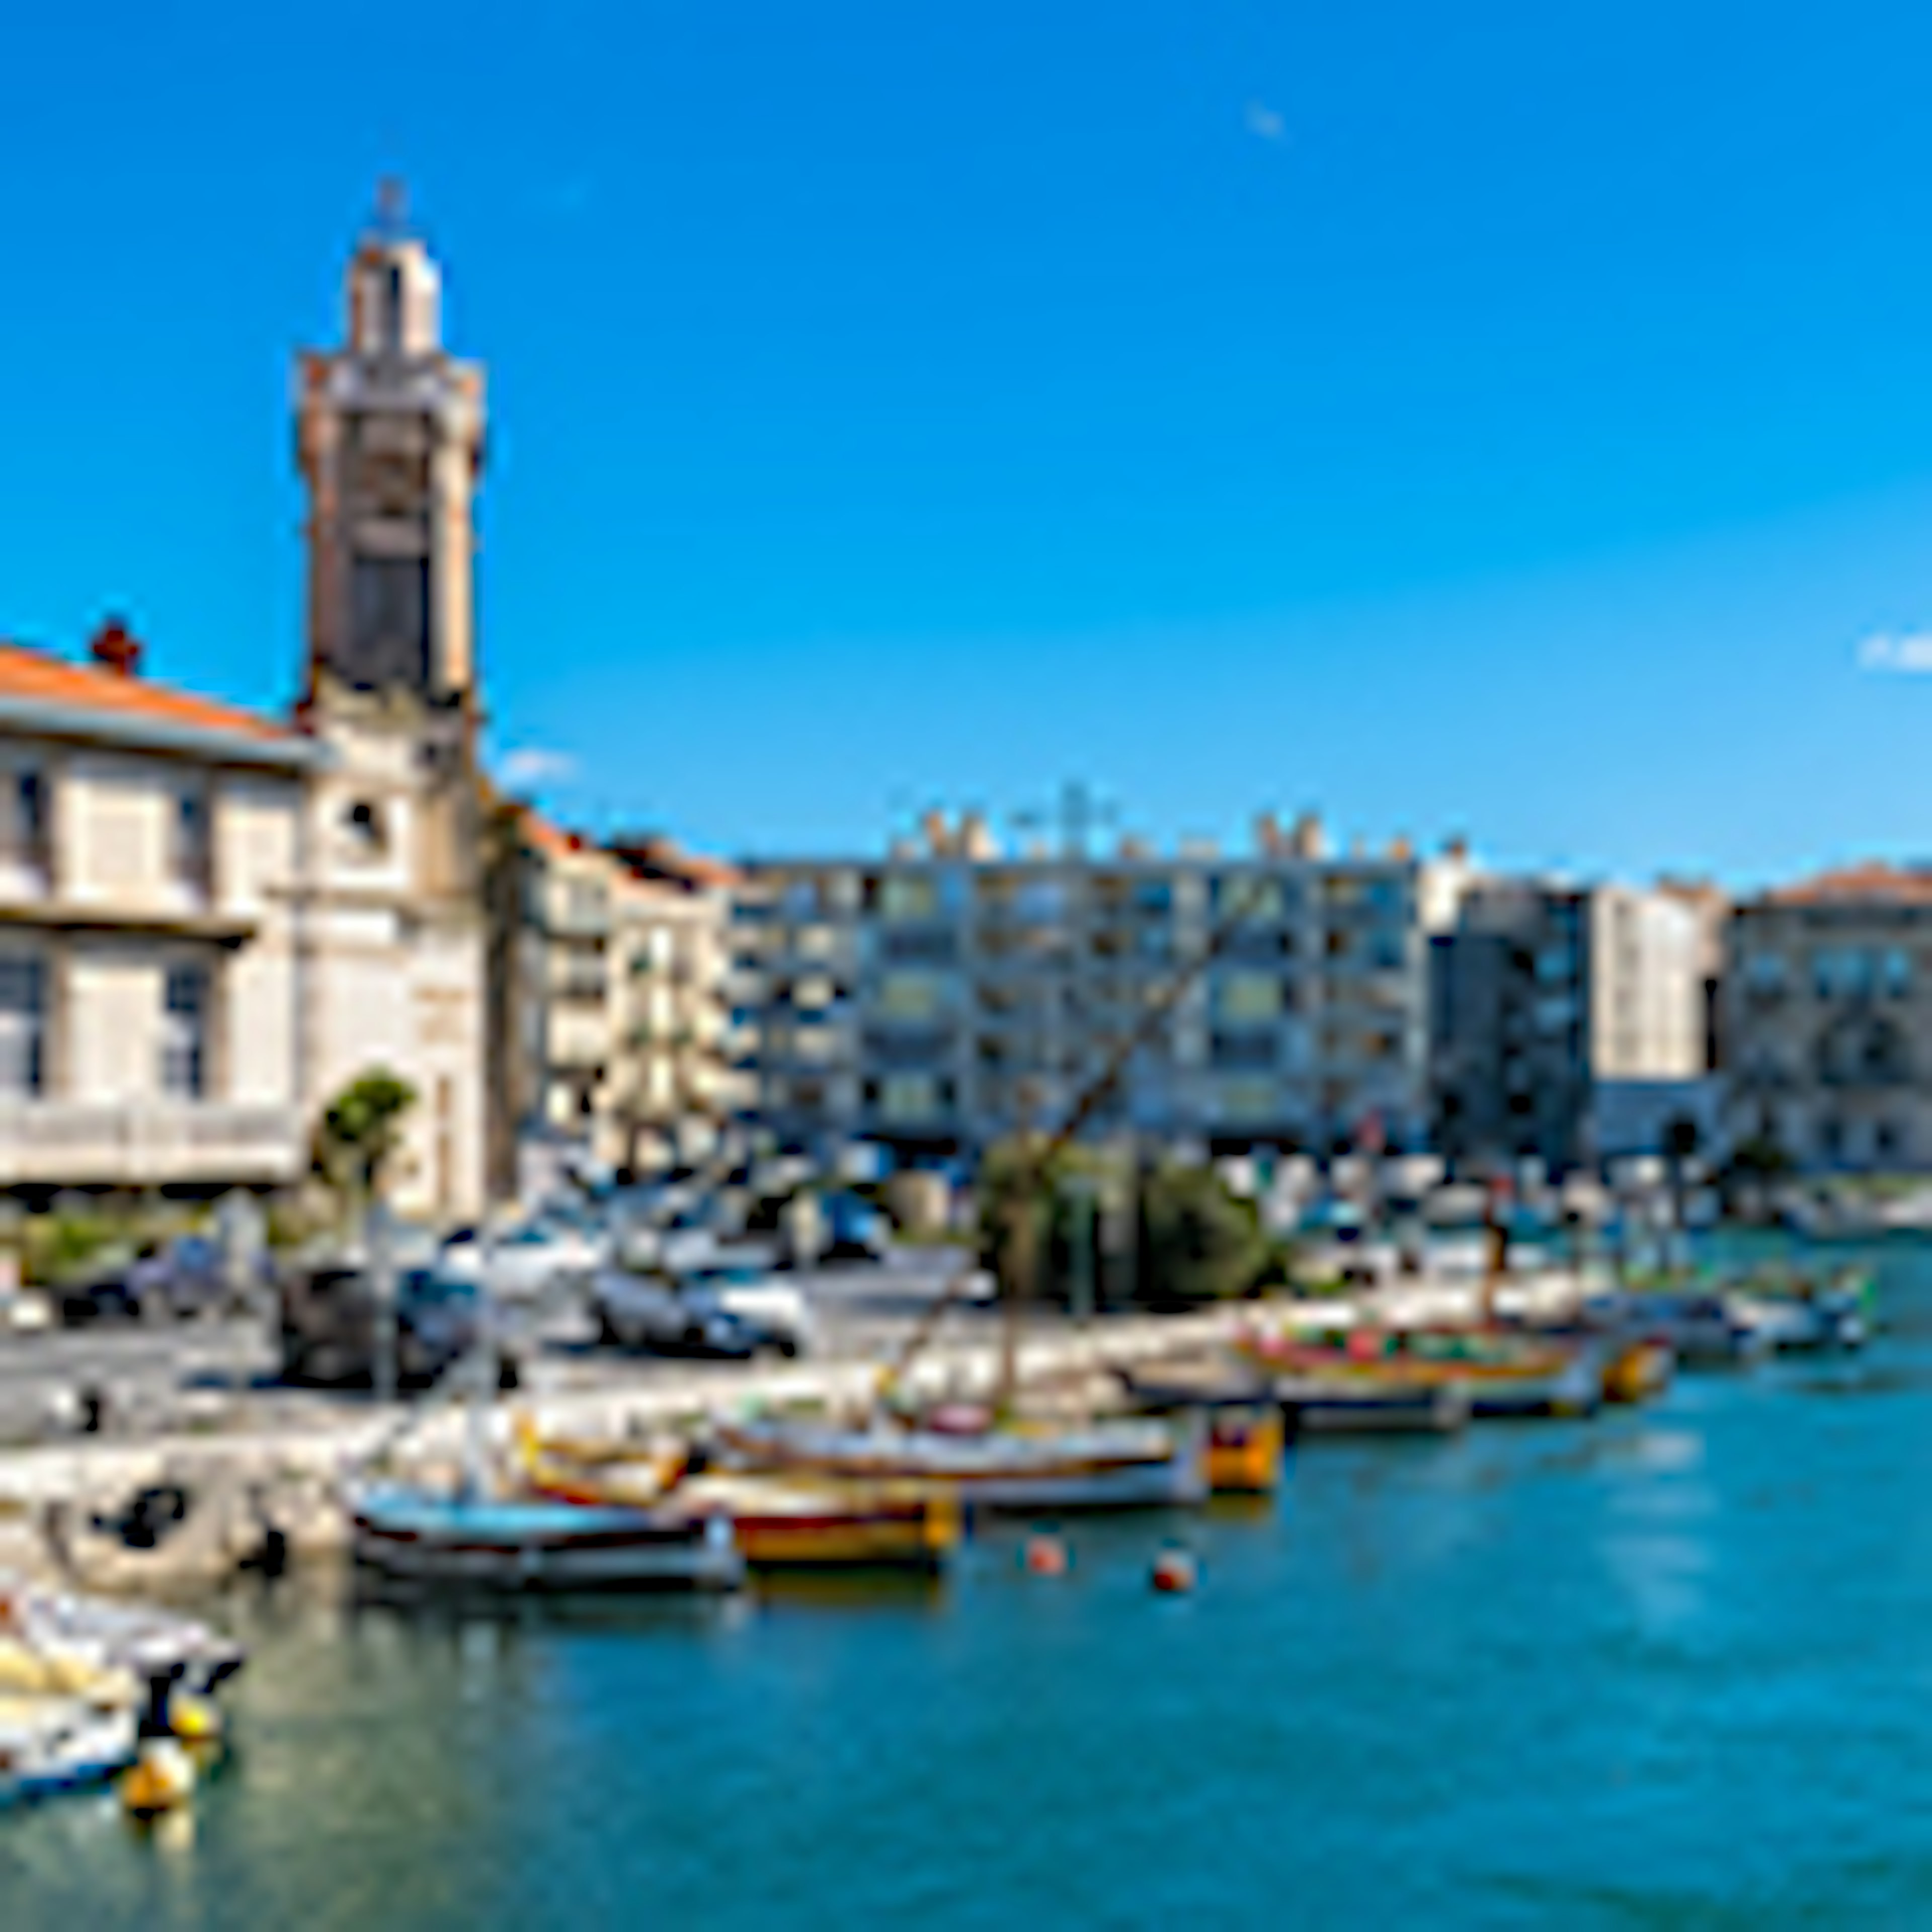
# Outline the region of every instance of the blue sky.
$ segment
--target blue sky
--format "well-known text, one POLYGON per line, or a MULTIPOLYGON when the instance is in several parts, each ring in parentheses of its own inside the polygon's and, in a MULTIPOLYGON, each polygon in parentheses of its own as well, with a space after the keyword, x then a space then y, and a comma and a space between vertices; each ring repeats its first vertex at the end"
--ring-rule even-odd
POLYGON ((1320 806, 1345 832, 1469 835, 1502 860, 1762 878, 1855 852, 1932 855, 1922 748, 1932 730, 1932 677, 1860 665, 1861 645, 1932 629, 1932 158, 1922 129, 1932 13, 1905 4, 1050 4, 1050 0, 402 5, 352 1, 322 10, 184 4, 35 10, 9 21, 0 349, 0 632, 73 648, 105 608, 129 614, 166 676, 264 704, 290 694, 300 650, 301 562, 287 390, 293 348, 334 337, 339 268, 380 172, 400 171, 446 272, 451 339, 489 364, 494 410, 484 518, 483 646, 497 746, 554 756, 545 802, 576 821, 655 824, 719 850, 871 848, 926 803, 1037 806, 1078 776, 1144 832, 1240 836, 1255 808, 1320 806))

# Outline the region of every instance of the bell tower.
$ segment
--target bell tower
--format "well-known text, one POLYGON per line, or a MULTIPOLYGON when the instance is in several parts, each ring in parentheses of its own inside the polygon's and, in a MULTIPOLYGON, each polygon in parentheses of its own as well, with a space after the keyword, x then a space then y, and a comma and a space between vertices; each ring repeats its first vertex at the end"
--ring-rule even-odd
POLYGON ((440 272, 407 221, 399 187, 387 182, 346 272, 346 335, 340 348, 302 355, 298 372, 298 454, 308 490, 309 604, 307 695, 313 701, 326 682, 351 690, 413 698, 428 709, 473 713, 477 703, 474 582, 474 494, 482 461, 484 408, 482 368, 449 356, 441 344, 440 272))
POLYGON ((300 357, 296 388, 298 458, 308 488, 308 613, 304 692, 296 715, 329 755, 309 787, 304 897, 298 933, 306 1084, 315 1110, 374 1068, 399 1076, 414 1091, 390 1186, 404 1210, 446 1219, 472 1219, 484 1201, 486 933, 482 895, 482 784, 476 755, 482 703, 475 650, 473 499, 483 452, 484 384, 479 366, 452 358, 441 345, 438 271, 388 188, 349 261, 342 345, 300 357))

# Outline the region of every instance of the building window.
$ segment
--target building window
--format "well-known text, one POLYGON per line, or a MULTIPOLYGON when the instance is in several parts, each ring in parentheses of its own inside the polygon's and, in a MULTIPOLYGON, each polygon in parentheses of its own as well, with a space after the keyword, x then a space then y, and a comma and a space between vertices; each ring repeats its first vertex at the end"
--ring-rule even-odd
POLYGON ((1880 957, 1880 987, 1887 998, 1898 998, 1909 997, 1912 990, 1912 963, 1910 954, 1902 948, 1886 948, 1880 957))
POLYGON ((0 854, 14 862, 39 867, 44 865, 46 855, 48 818, 46 782, 44 773, 38 768, 22 768, 13 772, 0 796, 0 854))
POLYGON ((36 958, 0 956, 0 1095, 15 1099, 37 1097, 44 1091, 46 1041, 45 972, 43 962, 36 958))
POLYGON ((161 1086, 164 1094, 172 1098, 199 1100, 206 1093, 210 986, 208 968, 197 962, 171 965, 166 973, 162 1020, 161 1086))
POLYGON ((382 347, 389 355, 400 356, 405 342, 405 282, 400 264, 392 261, 385 266, 383 278, 382 325, 382 347))
POLYGON ((351 802, 344 814, 344 825, 350 842, 360 856, 373 859, 383 854, 388 848, 388 832, 386 817, 380 804, 364 798, 351 802))
POLYGON ((190 787, 176 794, 171 831, 170 868, 176 882, 197 892, 206 892, 212 878, 212 842, 208 798, 204 790, 190 787))

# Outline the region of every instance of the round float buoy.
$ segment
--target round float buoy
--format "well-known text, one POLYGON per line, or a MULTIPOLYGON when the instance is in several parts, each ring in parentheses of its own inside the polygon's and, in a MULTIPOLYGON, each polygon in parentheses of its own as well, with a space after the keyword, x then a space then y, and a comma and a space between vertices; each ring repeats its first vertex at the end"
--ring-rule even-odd
POLYGON ((222 1736, 223 1722, 220 1708, 211 1698, 193 1693, 177 1690, 170 1700, 169 1709, 175 1737, 184 1742, 200 1743, 215 1741, 222 1736))
POLYGON ((194 1764, 182 1746, 172 1738, 154 1738, 143 1744, 137 1762, 123 1777, 118 1790, 124 1808, 134 1818, 151 1820, 186 1804, 196 1784, 194 1764))
POLYGON ((1028 1538, 1022 1551, 1024 1566, 1030 1574, 1043 1576, 1058 1576, 1064 1575, 1069 1566, 1069 1555, 1066 1545, 1059 1537, 1041 1533, 1028 1538))
POLYGON ((1151 1583, 1156 1592, 1164 1594, 1186 1594, 1192 1592, 1198 1580, 1198 1565, 1191 1553, 1179 1549, 1164 1551, 1155 1561, 1151 1574, 1151 1583))

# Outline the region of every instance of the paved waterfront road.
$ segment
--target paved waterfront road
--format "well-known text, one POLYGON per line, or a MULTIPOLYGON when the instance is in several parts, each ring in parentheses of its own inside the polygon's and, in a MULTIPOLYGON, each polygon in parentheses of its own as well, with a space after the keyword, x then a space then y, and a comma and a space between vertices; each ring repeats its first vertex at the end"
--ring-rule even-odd
MULTIPOLYGON (((272 1328, 264 1319, 108 1325, 0 1337, 0 1443, 26 1440, 40 1433, 63 1394, 89 1387, 103 1390, 121 1429, 158 1426, 179 1417, 198 1396, 254 1390, 272 1407, 316 1398, 278 1394, 272 1386, 276 1360, 272 1328)), ((915 1251, 883 1265, 840 1264, 788 1276, 807 1296, 818 1317, 823 1356, 835 1360, 880 1359, 891 1352, 943 1292, 958 1263, 951 1253, 915 1251)), ((588 1320, 568 1312, 548 1327, 533 1366, 536 1388, 575 1390, 644 1384, 691 1373, 691 1366, 592 1348, 588 1320)), ((948 1334, 971 1333, 988 1324, 985 1311, 962 1307, 949 1317, 948 1334)))
POLYGON ((112 1324, 0 1336, 0 1442, 17 1441, 37 1431, 61 1391, 96 1387, 132 1418, 157 1418, 196 1385, 244 1386, 271 1372, 273 1356, 266 1325, 260 1320, 226 1320, 149 1324, 112 1324))

